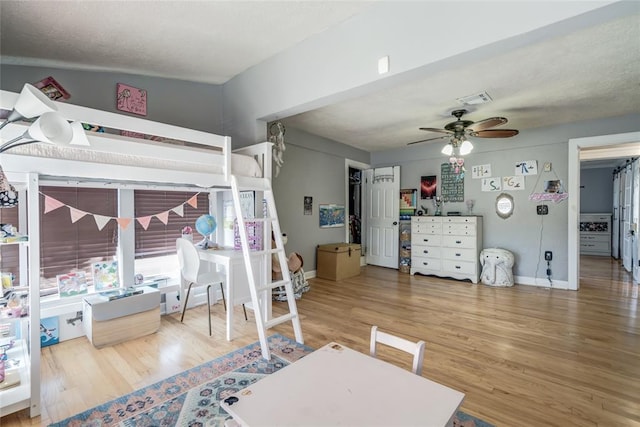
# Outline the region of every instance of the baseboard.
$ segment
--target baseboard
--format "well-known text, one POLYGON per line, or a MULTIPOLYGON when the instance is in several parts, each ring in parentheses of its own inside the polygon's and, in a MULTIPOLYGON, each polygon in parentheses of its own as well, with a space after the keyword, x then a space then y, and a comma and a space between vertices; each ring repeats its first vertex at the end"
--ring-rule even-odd
POLYGON ((514 276, 514 280, 516 284, 521 285, 533 286, 549 288, 571 290, 568 281, 553 280, 550 287, 549 282, 546 278, 539 278, 523 276, 514 276))

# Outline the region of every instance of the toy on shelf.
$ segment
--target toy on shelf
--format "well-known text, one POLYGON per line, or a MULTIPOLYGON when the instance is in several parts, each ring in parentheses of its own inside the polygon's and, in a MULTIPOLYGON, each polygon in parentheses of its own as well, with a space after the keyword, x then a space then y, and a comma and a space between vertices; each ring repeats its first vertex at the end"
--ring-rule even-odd
POLYGON ((24 242, 28 241, 28 236, 20 234, 15 227, 11 224, 0 224, 0 243, 7 243, 24 242))

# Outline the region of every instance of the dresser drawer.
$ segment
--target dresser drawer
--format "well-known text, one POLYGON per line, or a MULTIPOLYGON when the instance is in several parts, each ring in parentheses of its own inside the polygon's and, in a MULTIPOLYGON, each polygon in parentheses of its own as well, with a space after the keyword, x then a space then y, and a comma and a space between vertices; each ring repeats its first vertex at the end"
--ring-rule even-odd
POLYGON ((442 248, 442 259, 455 260, 469 261, 476 262, 476 255, 477 251, 475 249, 457 248, 442 248))
POLYGON ((450 272, 450 273, 465 274, 476 274, 477 270, 477 262, 465 261, 443 260, 442 263, 442 268, 445 273, 450 272))
POLYGON ((412 254, 413 256, 429 258, 440 258, 442 250, 440 247, 436 246, 435 247, 418 245, 412 245, 412 254))
POLYGON ((445 224, 444 227, 443 234, 448 235, 469 235, 476 236, 476 224, 460 223, 451 223, 449 224, 445 224))
POLYGON ((442 224, 436 224, 415 224, 412 228, 412 233, 417 234, 442 234, 442 224))
POLYGON ((443 246, 447 247, 476 249, 476 236, 462 236, 444 235, 443 238, 443 246))
POLYGON ((473 225, 477 224, 477 218, 479 217, 467 217, 461 216, 459 217, 453 216, 451 217, 444 217, 443 219, 443 223, 446 224, 461 224, 459 223, 473 224, 473 225))
POLYGON ((441 224, 442 222, 442 217, 430 216, 423 216, 419 217, 412 217, 412 222, 415 224, 421 224, 436 223, 441 224))
POLYGON ((584 233, 580 235, 580 241, 585 243, 589 242, 593 243, 598 242, 607 242, 607 244, 610 240, 610 235, 608 234, 584 234, 584 233))
POLYGON ((428 271, 439 272, 441 265, 441 260, 437 259, 418 257, 412 257, 412 262, 411 269, 418 272, 425 271, 430 270, 428 271))
POLYGON ((412 245, 440 246, 442 242, 442 235, 425 235, 427 234, 419 235, 413 234, 412 241, 411 239, 412 245))

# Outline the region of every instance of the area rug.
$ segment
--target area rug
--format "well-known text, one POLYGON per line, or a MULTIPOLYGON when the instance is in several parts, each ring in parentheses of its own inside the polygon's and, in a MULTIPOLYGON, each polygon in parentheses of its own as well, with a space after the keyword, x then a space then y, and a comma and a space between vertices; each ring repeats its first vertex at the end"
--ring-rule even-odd
MULTIPOLYGON (((268 338, 272 356, 270 361, 263 360, 259 342, 255 343, 176 375, 51 425, 49 427, 98 427, 117 426, 121 427, 182 426, 196 427, 205 426, 224 426, 225 420, 231 417, 218 405, 221 400, 310 353, 314 349, 277 334, 268 338)), ((492 425, 458 410, 454 422, 454 427, 492 427, 492 425)))

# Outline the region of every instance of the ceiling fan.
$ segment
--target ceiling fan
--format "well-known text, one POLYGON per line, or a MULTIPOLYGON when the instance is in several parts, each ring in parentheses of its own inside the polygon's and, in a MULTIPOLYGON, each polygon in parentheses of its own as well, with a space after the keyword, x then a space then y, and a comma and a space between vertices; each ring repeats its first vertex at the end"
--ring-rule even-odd
POLYGON ((444 129, 423 127, 418 129, 429 132, 445 133, 446 135, 408 143, 408 145, 441 139, 450 138, 453 145, 460 143, 465 140, 467 136, 485 138, 505 138, 512 137, 518 134, 519 130, 509 129, 489 129, 508 123, 507 119, 503 117, 493 117, 475 122, 461 119, 468 111, 463 109, 455 110, 450 114, 458 119, 445 125, 444 129))

